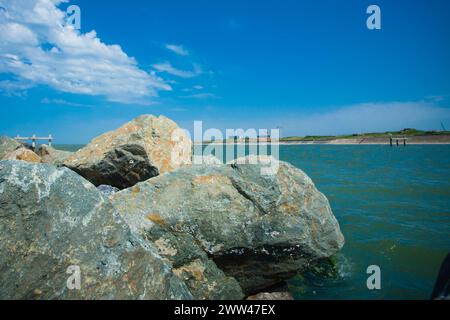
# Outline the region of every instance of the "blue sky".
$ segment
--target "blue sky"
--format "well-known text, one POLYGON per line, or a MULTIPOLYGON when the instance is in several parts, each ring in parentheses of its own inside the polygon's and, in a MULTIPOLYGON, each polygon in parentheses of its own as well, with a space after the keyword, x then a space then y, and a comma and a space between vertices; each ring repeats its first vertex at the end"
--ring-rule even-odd
POLYGON ((441 130, 441 122, 450 129, 450 2, 445 0, 389 1, 337 0, 317 1, 284 0, 172 1, 138 1, 77 0, 66 3, 55 0, 0 0, 0 133, 9 136, 53 133, 58 143, 83 143, 143 113, 165 114, 190 131, 194 120, 203 120, 205 128, 282 128, 282 135, 333 134, 393 130, 409 127, 441 130), (61 25, 66 7, 76 3, 81 9, 81 30, 77 31, 61 25), (375 3, 381 8, 382 30, 368 30, 366 26, 366 7, 375 3))

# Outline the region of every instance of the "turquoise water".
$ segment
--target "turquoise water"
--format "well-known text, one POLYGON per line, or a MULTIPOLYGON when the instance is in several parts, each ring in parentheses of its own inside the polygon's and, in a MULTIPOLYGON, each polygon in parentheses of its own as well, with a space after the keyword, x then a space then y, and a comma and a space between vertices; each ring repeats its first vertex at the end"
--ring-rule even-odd
POLYGON ((289 283, 296 299, 429 299, 441 263, 450 249, 450 145, 412 145, 405 147, 373 146, 347 146, 307 145, 305 146, 281 146, 280 159, 289 162, 305 171, 313 180, 317 186, 328 198, 346 239, 346 245, 337 257, 339 273, 337 277, 317 277, 310 275, 303 279, 299 277, 289 283), (366 270, 369 265, 378 265, 381 269, 381 290, 368 291, 366 284, 367 277, 366 270))
MULTIPOLYGON (((410 145, 406 147, 393 147, 377 145, 340 146, 321 145, 280 146, 280 159, 291 163, 304 171, 312 178, 319 190, 325 194, 330 201, 333 211, 339 222, 346 241, 344 248, 337 256, 337 275, 328 277, 315 275, 311 273, 290 280, 290 288, 296 299, 429 299, 441 263, 450 249, 450 145, 410 145), (378 265, 381 269, 381 290, 368 291, 366 284, 367 277, 366 270, 369 265, 378 265)), ((81 146, 64 146, 66 150, 76 150, 81 146)))

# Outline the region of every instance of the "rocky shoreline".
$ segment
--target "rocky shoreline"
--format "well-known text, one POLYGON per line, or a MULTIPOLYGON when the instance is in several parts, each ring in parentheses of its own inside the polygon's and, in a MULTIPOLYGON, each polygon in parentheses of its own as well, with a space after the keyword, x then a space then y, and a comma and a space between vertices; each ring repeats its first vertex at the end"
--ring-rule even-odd
POLYGON ((292 299, 288 293, 270 290, 297 274, 307 271, 339 251, 345 242, 327 199, 305 173, 289 164, 280 161, 278 171, 272 175, 263 175, 266 158, 256 164, 249 164, 249 157, 226 164, 191 164, 192 143, 171 119, 160 116, 143 115, 111 132, 105 133, 75 153, 63 152, 43 145, 36 152, 8 137, 0 137, 0 299, 236 299, 292 299), (81 288, 69 288, 67 269, 72 266, 78 267, 81 274, 81 288))

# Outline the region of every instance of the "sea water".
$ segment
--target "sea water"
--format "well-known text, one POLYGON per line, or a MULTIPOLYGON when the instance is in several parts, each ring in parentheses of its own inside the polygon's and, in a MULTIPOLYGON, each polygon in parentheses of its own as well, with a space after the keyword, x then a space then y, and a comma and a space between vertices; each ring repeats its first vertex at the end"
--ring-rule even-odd
POLYGON ((312 178, 318 189, 326 195, 339 222, 346 241, 344 249, 336 256, 338 275, 334 277, 308 275, 290 280, 290 287, 296 299, 429 299, 441 264, 450 249, 450 145, 411 145, 404 147, 392 147, 381 145, 308 145, 292 146, 281 146, 280 159, 288 162, 303 170, 312 178), (366 272, 369 265, 379 265, 381 272, 381 290, 371 290, 367 288, 366 281, 369 276, 366 272))

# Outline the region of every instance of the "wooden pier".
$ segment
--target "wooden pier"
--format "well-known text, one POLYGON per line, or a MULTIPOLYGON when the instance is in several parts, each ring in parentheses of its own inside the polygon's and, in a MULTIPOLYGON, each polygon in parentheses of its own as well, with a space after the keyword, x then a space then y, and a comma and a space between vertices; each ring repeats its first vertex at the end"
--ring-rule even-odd
POLYGON ((399 146, 400 144, 400 140, 404 147, 405 146, 406 146, 408 138, 404 137, 392 137, 391 135, 390 140, 390 144, 391 148, 394 144, 395 141, 396 146, 399 146))
POLYGON ((15 140, 22 141, 32 141, 32 148, 35 149, 36 147, 36 141, 40 140, 44 140, 48 141, 48 145, 51 147, 53 139, 52 135, 51 134, 47 137, 39 137, 34 134, 33 136, 29 137, 22 137, 19 135, 18 134, 15 138, 15 140))

